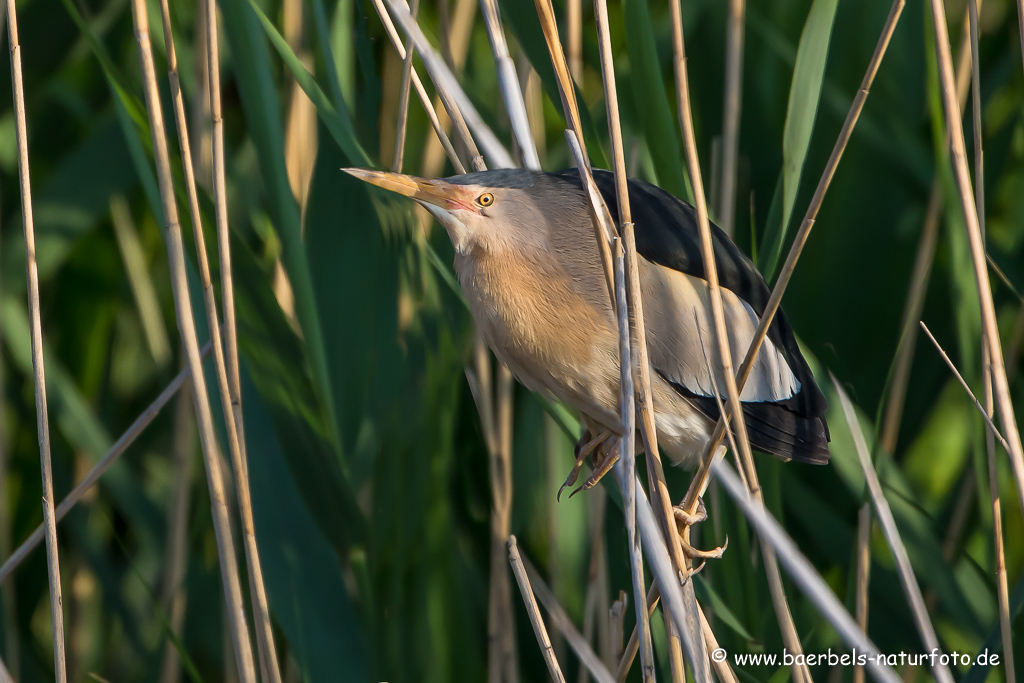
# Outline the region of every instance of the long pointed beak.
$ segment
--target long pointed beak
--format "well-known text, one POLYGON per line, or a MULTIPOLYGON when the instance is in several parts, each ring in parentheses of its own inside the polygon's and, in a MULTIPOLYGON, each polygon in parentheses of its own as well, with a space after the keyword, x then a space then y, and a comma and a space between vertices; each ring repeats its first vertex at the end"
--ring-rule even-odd
POLYGON ((359 179, 382 188, 414 199, 422 203, 433 205, 448 211, 455 209, 464 209, 475 210, 471 198, 465 188, 442 180, 431 180, 403 174, 354 168, 342 168, 343 171, 359 179))

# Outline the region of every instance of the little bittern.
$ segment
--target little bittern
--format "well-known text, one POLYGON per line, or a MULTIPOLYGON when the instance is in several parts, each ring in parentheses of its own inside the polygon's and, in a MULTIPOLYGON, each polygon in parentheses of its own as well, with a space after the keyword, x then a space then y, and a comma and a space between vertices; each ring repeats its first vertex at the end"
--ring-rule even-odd
MULTIPOLYGON (((344 169, 357 178, 417 200, 444 226, 455 248, 454 265, 477 325, 496 355, 529 389, 549 394, 577 408, 589 427, 577 450, 578 464, 567 483, 572 483, 582 459, 611 436, 620 435, 618 332, 587 203, 577 169, 550 174, 519 169, 488 171, 435 180, 368 170, 344 169)), ((692 206, 646 182, 629 180, 628 189, 633 217, 659 448, 677 464, 694 466, 719 416, 716 394, 726 387, 719 365, 708 361, 718 356, 696 215, 692 206)), ((775 317, 740 397, 752 448, 783 458, 817 464, 827 464, 829 435, 824 416, 827 406, 781 310, 775 317)), ((743 358, 771 292, 757 269, 717 226, 712 225, 714 250, 733 359, 743 358)), ((595 180, 614 217, 618 212, 612 173, 595 171, 595 180)), ((594 475, 606 472, 610 456, 594 475)))

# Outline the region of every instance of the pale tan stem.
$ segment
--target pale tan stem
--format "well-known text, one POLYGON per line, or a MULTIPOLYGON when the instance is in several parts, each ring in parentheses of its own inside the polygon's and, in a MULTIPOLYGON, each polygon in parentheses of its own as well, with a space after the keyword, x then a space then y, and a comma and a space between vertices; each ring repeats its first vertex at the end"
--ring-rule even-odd
MULTIPOLYGON (((164 122, 149 33, 147 8, 144 0, 133 0, 132 7, 136 38, 138 46, 161 198, 166 224, 166 238, 177 321, 189 368, 194 382, 196 409, 209 487, 214 525, 234 652, 242 683, 255 683, 256 677, 240 585, 221 468, 206 383, 202 368, 187 282, 184 249, 175 196, 164 122)), ((211 25, 210 33, 216 33, 211 25)))
MULTIPOLYGON (((911 277, 911 285, 907 295, 902 318, 900 340, 894 363, 893 377, 882 424, 880 444, 888 454, 895 454, 916 343, 918 329, 935 254, 943 200, 941 179, 937 174, 933 181, 911 277)), ((956 77, 958 100, 962 112, 965 106, 970 76, 969 23, 968 11, 965 9, 963 38, 960 45, 956 77)))
MULTIPOLYGON (((104 456, 87 474, 83 479, 61 502, 55 509, 55 521, 59 523, 70 510, 115 462, 154 419, 180 388, 189 375, 189 368, 185 367, 158 396, 134 421, 104 456)), ((25 558, 44 538, 45 529, 41 524, 4 562, 0 569, 0 583, 4 582, 25 558)), ((201 352, 201 357, 205 357, 211 348, 208 343, 201 352)))
POLYGON ((1020 501, 1024 511, 1024 454, 1011 399, 997 323, 977 205, 973 195, 970 175, 967 163, 961 116, 957 102, 945 9, 940 0, 931 0, 931 5, 943 105, 948 129, 952 130, 950 152, 954 175, 963 210, 981 308, 982 327, 985 332, 985 342, 990 354, 995 402, 1006 439, 1010 446, 1008 450, 1020 501))
POLYGON ((515 536, 509 536, 508 543, 509 560, 516 578, 537 639, 552 679, 557 683, 565 683, 565 679, 557 661, 532 588, 519 552, 515 536))
POLYGON ((213 146, 214 194, 220 250, 222 294, 225 314, 223 341, 203 229, 184 104, 181 91, 168 0, 160 1, 172 101, 196 249, 202 291, 210 331, 218 385, 226 429, 240 516, 255 623, 262 678, 265 683, 281 683, 260 559, 256 542, 242 418, 238 369, 237 341, 234 337, 233 292, 224 177, 223 123, 221 112, 215 4, 211 0, 206 3, 208 61, 213 125, 213 146))
POLYGON ((729 5, 726 34, 725 89, 723 108, 723 126, 722 169, 720 187, 720 205, 718 211, 720 226, 726 234, 732 236, 734 231, 738 154, 739 130, 742 106, 745 0, 729 0, 729 5))
MULTIPOLYGON (((638 358, 633 366, 635 399, 647 464, 648 486, 677 575, 687 576, 692 566, 684 554, 672 508, 672 501, 666 482, 657 439, 644 315, 634 231, 631 215, 626 171, 607 7, 607 0, 595 0, 594 5, 610 139, 612 143, 612 158, 619 218, 619 232, 622 236, 627 276, 627 294, 631 333, 631 345, 638 358)), ((681 643, 678 637, 670 637, 670 660, 674 678, 685 677, 682 667, 681 643)))
MULTIPOLYGON (((861 508, 858 513, 856 556, 855 609, 855 615, 858 625, 862 631, 866 633, 868 624, 870 564, 870 541, 872 525, 871 505, 867 501, 861 508)), ((865 677, 865 668, 861 665, 854 666, 853 679, 854 683, 864 683, 865 677)))
POLYGON ((38 440, 41 466, 42 500, 46 545, 53 651, 56 682, 63 683, 67 681, 64 634, 64 619, 56 526, 49 427, 40 308, 39 284, 31 190, 23 75, 15 0, 7 0, 7 16, 17 151, 23 225, 26 254, 26 269, 28 284, 28 304, 30 316, 31 346, 38 440))
MULTIPOLYGON (((391 169, 398 174, 402 171, 408 122, 409 104, 415 47, 410 40, 403 55, 403 65, 398 108, 398 120, 396 126, 394 157, 391 169)), ((411 11, 414 20, 418 15, 420 0, 412 0, 411 11)))

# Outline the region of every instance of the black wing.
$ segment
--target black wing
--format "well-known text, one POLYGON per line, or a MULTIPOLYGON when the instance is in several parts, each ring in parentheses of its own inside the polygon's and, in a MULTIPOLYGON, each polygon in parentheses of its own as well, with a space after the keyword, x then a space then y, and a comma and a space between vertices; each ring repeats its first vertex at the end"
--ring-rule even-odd
MULTIPOLYGON (((783 458, 818 464, 827 464, 829 435, 825 417, 827 404, 801 352, 783 312, 779 309, 769 329, 768 337, 781 352, 801 387, 800 391, 786 400, 774 402, 743 402, 744 413, 751 443, 754 448, 783 458)), ((696 212, 692 206, 650 183, 631 179, 628 183, 631 213, 635 228, 637 252, 649 262, 706 280, 696 212)), ((762 275, 721 229, 712 223, 711 228, 714 253, 720 284, 748 303, 759 317, 763 314, 771 293, 762 275)), ((594 178, 612 214, 617 220, 618 210, 613 173, 595 169, 594 178)), ((670 381, 676 390, 712 419, 718 420, 719 412, 715 399, 695 394, 682 385, 670 381)), ((567 169, 552 175, 580 187, 577 169, 567 169)))

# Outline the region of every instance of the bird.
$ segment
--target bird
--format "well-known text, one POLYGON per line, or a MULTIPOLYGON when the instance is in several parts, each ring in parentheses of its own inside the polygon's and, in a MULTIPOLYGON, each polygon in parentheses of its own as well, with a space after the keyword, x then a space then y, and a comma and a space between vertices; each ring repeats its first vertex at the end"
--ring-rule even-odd
MULTIPOLYGON (((342 170, 368 183, 416 200, 445 228, 454 248, 454 268, 477 327, 494 353, 526 387, 575 407, 587 427, 576 449, 577 462, 565 485, 573 484, 585 457, 594 453, 595 471, 581 489, 594 486, 617 458, 607 446, 624 433, 620 409, 618 328, 579 171, 570 168, 552 173, 522 169, 496 169, 436 179, 348 167, 342 170)), ((719 417, 719 398, 726 387, 721 367, 708 361, 717 354, 708 285, 696 213, 691 205, 649 182, 629 178, 627 185, 633 224, 651 374, 655 429, 660 450, 677 466, 695 467, 719 417)), ((777 311, 740 398, 751 448, 783 459, 819 465, 828 464, 830 436, 825 416, 828 407, 782 310, 777 311)), ((721 229, 711 223, 712 242, 732 356, 743 358, 768 302, 771 291, 758 269, 721 229)), ((594 181, 617 223, 618 206, 613 173, 594 169, 594 181)))

